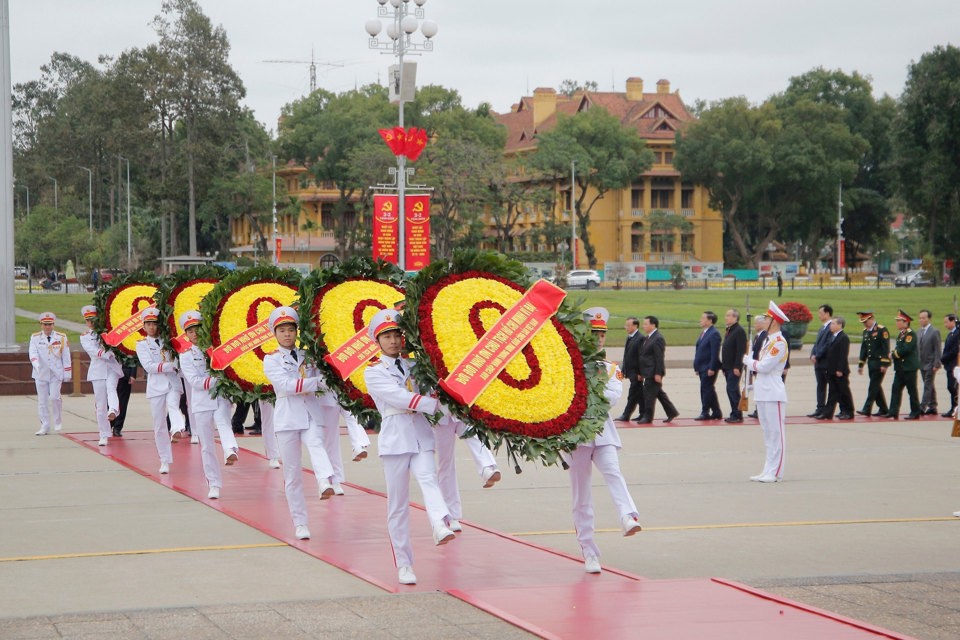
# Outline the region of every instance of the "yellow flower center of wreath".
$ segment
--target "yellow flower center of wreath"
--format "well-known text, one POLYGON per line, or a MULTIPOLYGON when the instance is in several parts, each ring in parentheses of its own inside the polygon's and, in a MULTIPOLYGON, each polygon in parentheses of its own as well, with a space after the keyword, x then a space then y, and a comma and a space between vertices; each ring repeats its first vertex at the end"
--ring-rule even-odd
MULTIPOLYGON (((115 327, 143 309, 154 305, 153 299, 157 291, 157 287, 153 285, 143 284, 125 286, 112 298, 108 312, 111 328, 115 327)), ((143 335, 139 331, 135 331, 119 344, 120 348, 131 354, 135 353, 137 343, 142 339, 143 335)))
MULTIPOLYGON (((498 378, 492 381, 474 404, 485 411, 511 419, 531 423, 551 420, 567 413, 574 398, 575 379, 569 354, 562 338, 552 323, 547 322, 530 342, 539 362, 542 374, 539 384, 529 389, 517 389, 507 385, 498 378)), ((523 294, 495 280, 471 278, 447 285, 437 295, 433 303, 433 322, 438 347, 442 353, 447 370, 453 370, 479 341, 470 323, 470 311, 476 303, 488 300, 509 308, 521 299, 523 294)), ((515 379, 521 381, 530 377, 531 370, 522 354, 518 354, 506 367, 506 372, 515 379)), ((486 331, 502 316, 498 309, 481 309, 480 318, 486 331)))
MULTIPOLYGON (((268 298, 278 301, 280 305, 267 301, 261 301, 255 306, 256 320, 253 324, 265 320, 277 306, 290 306, 297 298, 297 288, 272 282, 248 284, 232 292, 222 307, 219 316, 219 332, 221 344, 225 343, 242 331, 248 330, 251 325, 247 323, 248 312, 259 298, 268 298)), ((229 367, 240 378, 254 384, 268 385, 269 381, 264 374, 262 362, 255 351, 249 351, 233 361, 229 367)), ((272 338, 261 347, 264 353, 275 351, 279 346, 275 338, 272 338)))
POLYGON ((177 295, 174 301, 172 314, 179 334, 184 332, 180 322, 180 317, 184 312, 192 310, 199 310, 201 301, 215 286, 217 282, 208 282, 198 281, 182 289, 177 295))
MULTIPOLYGON (((404 294, 389 284, 370 280, 349 280, 334 286, 324 294, 318 314, 318 324, 324 336, 324 343, 329 351, 333 352, 352 338, 361 328, 365 328, 380 309, 391 308, 399 300, 403 299, 404 294), (354 320, 354 313, 358 304, 366 300, 375 300, 383 306, 367 305, 362 310, 362 327, 356 327, 354 320)), ((364 378, 364 371, 367 365, 363 365, 349 377, 349 381, 363 393, 368 393, 364 378)))

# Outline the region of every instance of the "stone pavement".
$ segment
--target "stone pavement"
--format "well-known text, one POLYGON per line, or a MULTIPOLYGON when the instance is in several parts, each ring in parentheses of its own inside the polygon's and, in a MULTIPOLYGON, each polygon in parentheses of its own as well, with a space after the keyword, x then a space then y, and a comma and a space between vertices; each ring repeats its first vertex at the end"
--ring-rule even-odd
MULTIPOLYGON (((756 425, 623 428, 622 466, 641 513, 644 533, 624 539, 601 480, 594 479, 598 534, 604 564, 652 578, 723 577, 915 637, 934 640, 960 637, 960 519, 950 517, 960 506, 960 439, 951 439, 946 419, 919 422, 867 421, 790 425, 787 434, 788 456, 784 483, 763 486, 746 481, 762 461, 762 445, 756 425)), ((531 636, 444 594, 389 594, 58 436, 37 437, 34 397, 0 397, 4 419, 0 431, 0 638, 515 638, 531 636)), ((508 474, 494 490, 481 490, 464 447, 459 447, 458 464, 466 519, 569 553, 578 553, 569 510, 569 487, 563 470, 525 465, 521 475, 508 474)), ((667 391, 687 418, 699 413, 696 376, 678 366, 669 371, 667 391)), ((811 369, 801 366, 788 379, 789 415, 802 415, 812 410, 813 378, 811 369)), ((67 431, 92 431, 92 397, 64 399, 67 431)), ((385 489, 378 461, 348 463, 348 481, 377 490, 385 489)), ((147 429, 150 411, 141 394, 133 396, 127 428, 147 429)), ((854 377, 854 398, 862 398, 865 378, 854 377)), ((240 445, 261 452, 259 438, 244 438, 240 445)), ((258 463, 248 455, 239 464, 258 463)))

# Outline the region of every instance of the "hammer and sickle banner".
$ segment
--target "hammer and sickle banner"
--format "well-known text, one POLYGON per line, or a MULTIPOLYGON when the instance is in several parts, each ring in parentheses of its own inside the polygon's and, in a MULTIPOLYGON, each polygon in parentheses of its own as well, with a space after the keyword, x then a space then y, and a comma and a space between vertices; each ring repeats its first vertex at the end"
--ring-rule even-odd
POLYGON ((430 195, 410 195, 405 197, 405 239, 406 245, 405 252, 405 267, 407 271, 418 271, 430 264, 430 195))
POLYGON ((373 235, 373 259, 382 259, 393 264, 398 264, 399 259, 398 244, 399 229, 398 224, 398 196, 388 195, 374 195, 374 204, 373 235))
POLYGON ((566 295, 563 289, 544 280, 539 280, 511 307, 499 319, 481 338, 478 342, 440 384, 443 389, 461 404, 472 405, 488 386, 524 348, 557 311, 566 295))

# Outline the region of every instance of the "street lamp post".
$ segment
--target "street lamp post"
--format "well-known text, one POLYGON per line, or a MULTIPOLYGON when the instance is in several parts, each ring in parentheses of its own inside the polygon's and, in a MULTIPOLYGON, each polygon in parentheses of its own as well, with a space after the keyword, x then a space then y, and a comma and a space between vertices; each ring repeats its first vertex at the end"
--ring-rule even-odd
POLYGON ((276 190, 276 155, 272 155, 273 182, 272 211, 272 247, 273 261, 274 267, 278 265, 277 239, 277 213, 276 190))
MULTIPOLYGON (((404 128, 404 55, 417 55, 434 49, 432 39, 438 31, 438 26, 434 21, 424 20, 425 13, 423 7, 427 0, 414 0, 416 8, 411 11, 409 6, 410 0, 378 0, 378 18, 387 18, 386 34, 390 40, 382 42, 376 38, 383 28, 380 19, 370 19, 364 25, 369 36, 368 45, 370 49, 376 49, 385 54, 393 54, 397 59, 395 77, 390 79, 395 84, 399 107, 399 127, 404 128), (419 29, 425 38, 421 44, 412 40, 412 35, 419 29), (388 1, 392 8, 387 8, 388 1)), ((398 266, 405 271, 405 196, 407 176, 406 157, 400 153, 397 157, 398 166, 396 175, 399 229, 398 266)))
POLYGON ((92 170, 85 167, 77 166, 88 173, 88 199, 89 221, 89 232, 92 239, 93 234, 93 226, 92 203, 92 170))
POLYGON ((127 221, 127 264, 128 270, 132 265, 132 236, 131 217, 130 194, 130 164, 128 159, 119 154, 115 154, 120 161, 126 162, 126 179, 127 221))
POLYGON ((577 254, 576 215, 577 208, 576 195, 576 160, 572 160, 571 163, 571 253, 571 265, 572 269, 576 269, 577 254))

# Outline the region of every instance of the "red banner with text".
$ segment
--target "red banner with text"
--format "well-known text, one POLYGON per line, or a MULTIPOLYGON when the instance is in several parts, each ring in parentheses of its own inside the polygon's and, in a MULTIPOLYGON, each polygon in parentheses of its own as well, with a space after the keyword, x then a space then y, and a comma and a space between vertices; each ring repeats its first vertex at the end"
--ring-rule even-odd
POLYGON ((392 195, 374 195, 374 204, 373 235, 372 243, 374 260, 379 259, 395 264, 399 263, 398 240, 399 236, 398 217, 398 196, 392 195))
POLYGON ((405 267, 407 271, 417 271, 427 266, 430 262, 430 195, 411 195, 405 197, 405 240, 406 244, 405 267))

